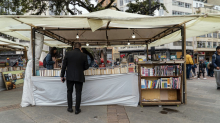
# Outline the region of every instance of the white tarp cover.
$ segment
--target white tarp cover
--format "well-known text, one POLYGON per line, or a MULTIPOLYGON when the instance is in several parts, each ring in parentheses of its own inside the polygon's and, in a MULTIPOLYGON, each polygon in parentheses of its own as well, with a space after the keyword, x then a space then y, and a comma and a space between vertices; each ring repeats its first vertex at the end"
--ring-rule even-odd
MULTIPOLYGON (((83 86, 82 95, 82 100, 81 105, 83 106, 94 105, 109 105, 116 104, 126 106, 137 106, 139 101, 138 80, 138 76, 135 74, 112 74, 114 75, 87 76, 85 77, 86 81, 83 86)), ((31 79, 33 83, 33 94, 35 103, 32 103, 39 106, 66 106, 67 104, 67 91, 66 82, 64 83, 61 82, 59 77, 38 77, 36 76, 31 78, 31 79)), ((75 89, 73 92, 73 105, 75 105, 75 89)))
MULTIPOLYGON (((28 57, 28 61, 25 73, 25 78, 24 80, 23 91, 21 105, 23 107, 29 106, 30 105, 34 105, 35 103, 33 97, 33 82, 31 80, 33 64, 32 57, 32 45, 30 42, 28 53, 27 52, 28 57)), ((39 60, 43 47, 43 42, 44 40, 43 35, 39 34, 36 33, 35 46, 35 62, 36 70, 39 69, 39 60)))

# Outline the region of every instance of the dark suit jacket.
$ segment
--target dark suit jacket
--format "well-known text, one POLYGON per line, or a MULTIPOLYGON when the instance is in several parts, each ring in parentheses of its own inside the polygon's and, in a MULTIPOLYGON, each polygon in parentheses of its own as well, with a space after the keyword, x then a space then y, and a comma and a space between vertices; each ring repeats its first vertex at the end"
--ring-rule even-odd
POLYGON ((66 80, 72 81, 85 82, 84 70, 87 70, 89 67, 87 57, 87 55, 81 52, 80 49, 74 49, 73 51, 67 52, 64 59, 62 68, 61 73, 61 77, 65 77, 64 76, 66 70, 66 80))

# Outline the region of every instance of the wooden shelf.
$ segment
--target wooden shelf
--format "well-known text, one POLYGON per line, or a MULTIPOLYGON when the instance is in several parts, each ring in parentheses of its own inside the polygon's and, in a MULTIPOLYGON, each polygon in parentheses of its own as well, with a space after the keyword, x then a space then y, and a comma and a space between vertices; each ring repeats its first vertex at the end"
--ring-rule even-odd
POLYGON ((179 75, 169 76, 142 76, 141 73, 141 67, 144 66, 148 66, 152 67, 156 65, 179 65, 182 63, 138 63, 138 73, 139 79, 138 77, 139 88, 140 98, 139 96, 141 106, 146 105, 180 105, 182 102, 182 86, 179 88, 181 89, 165 88, 156 88, 158 89, 151 88, 141 89, 141 79, 152 80, 162 78, 169 78, 171 77, 176 78, 181 77, 181 81, 180 79, 181 84, 182 85, 183 74, 181 74, 178 72, 179 75), (160 101, 144 101, 141 99, 145 99, 152 100, 157 99, 160 101))
POLYGON ((181 90, 179 89, 174 89, 166 88, 162 88, 160 89, 140 89, 143 90, 181 90))
POLYGON ((165 101, 153 102, 142 101, 142 104, 145 105, 180 105, 181 103, 181 101, 174 101, 170 100, 172 101, 168 100, 166 101, 165 99, 165 101))
POLYGON ((169 62, 167 63, 163 62, 160 62, 156 63, 138 63, 138 65, 175 65, 180 64, 185 62, 172 62, 174 63, 169 62))
POLYGON ((141 78, 162 78, 175 77, 181 77, 181 75, 177 76, 141 76, 141 78))

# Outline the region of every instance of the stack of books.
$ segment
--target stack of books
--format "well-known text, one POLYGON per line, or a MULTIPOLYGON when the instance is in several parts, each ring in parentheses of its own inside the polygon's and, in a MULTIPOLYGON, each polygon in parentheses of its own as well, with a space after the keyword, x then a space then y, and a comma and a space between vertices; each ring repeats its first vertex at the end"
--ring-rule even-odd
POLYGON ((102 75, 113 74, 117 74, 128 73, 128 68, 126 67, 116 67, 114 68, 89 68, 89 69, 84 71, 84 75, 102 75))
POLYGON ((40 77, 41 76, 54 77, 60 77, 61 71, 62 70, 50 70, 42 69, 44 70, 39 70, 40 77))
POLYGON ((180 75, 182 71, 182 67, 178 65, 161 65, 159 66, 160 65, 156 66, 153 68, 141 67, 141 75, 144 76, 179 76, 179 73, 180 75))
POLYGON ((141 88, 144 89, 180 89, 181 83, 181 77, 175 78, 172 77, 168 78, 161 78, 157 80, 152 81, 150 80, 141 79, 141 88))
POLYGON ((144 76, 154 76, 154 69, 153 68, 141 67, 141 75, 144 76))

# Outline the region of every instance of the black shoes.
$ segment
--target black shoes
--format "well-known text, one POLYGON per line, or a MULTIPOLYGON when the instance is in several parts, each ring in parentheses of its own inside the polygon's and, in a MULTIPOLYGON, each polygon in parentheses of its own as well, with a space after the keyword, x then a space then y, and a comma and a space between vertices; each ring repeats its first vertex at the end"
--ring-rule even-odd
POLYGON ((67 108, 67 111, 71 113, 73 112, 73 109, 71 108, 67 108))
MULTIPOLYGON (((67 111, 71 113, 73 112, 73 109, 71 108, 67 108, 67 111)), ((75 110, 75 114, 79 114, 81 111, 81 109, 77 110, 75 110)))
POLYGON ((77 110, 75 110, 75 114, 79 114, 81 111, 81 109, 77 110))

